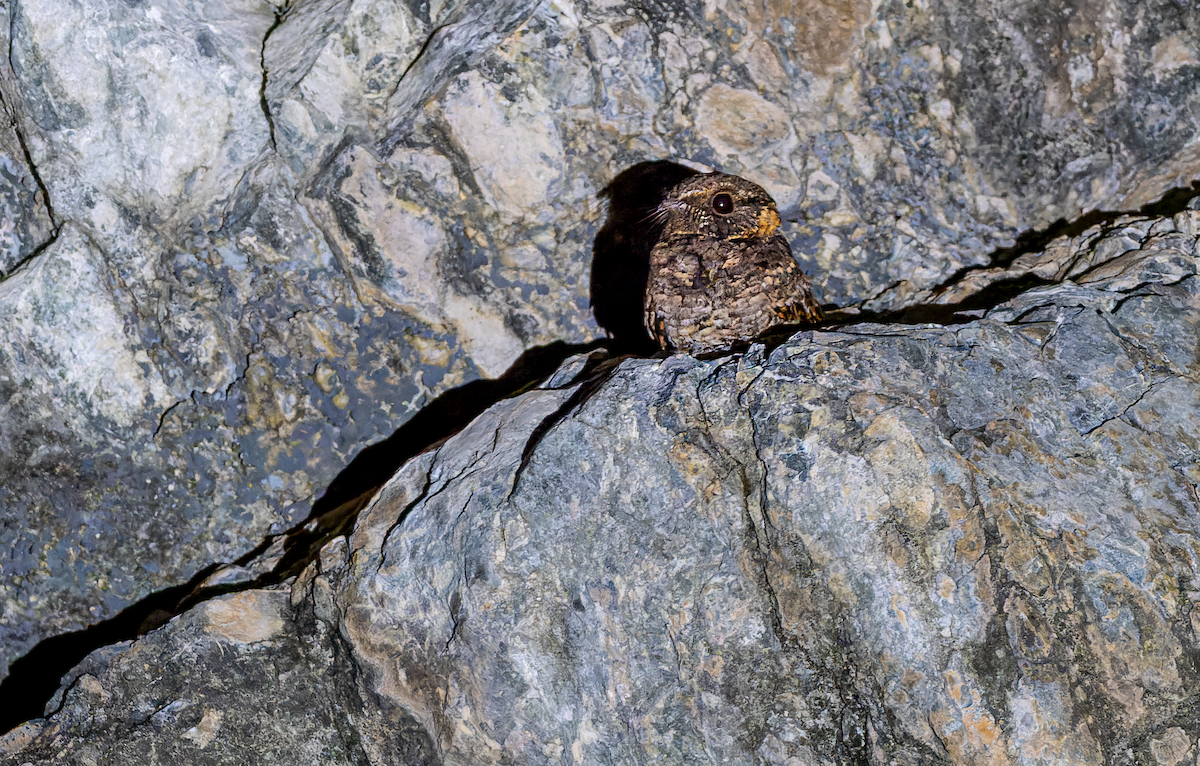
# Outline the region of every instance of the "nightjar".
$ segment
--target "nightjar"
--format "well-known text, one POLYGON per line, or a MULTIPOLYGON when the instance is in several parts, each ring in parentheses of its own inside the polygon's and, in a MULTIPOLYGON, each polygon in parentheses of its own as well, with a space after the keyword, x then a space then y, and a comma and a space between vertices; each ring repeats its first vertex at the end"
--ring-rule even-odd
POLYGON ((662 233, 650 256, 650 271, 644 302, 646 327, 661 348, 695 355, 728 350, 732 344, 752 339, 773 325, 820 321, 822 313, 812 294, 809 281, 792 257, 789 243, 778 231, 781 221, 772 199, 762 187, 737 176, 715 173, 690 177, 672 188, 654 214, 664 223, 662 233))

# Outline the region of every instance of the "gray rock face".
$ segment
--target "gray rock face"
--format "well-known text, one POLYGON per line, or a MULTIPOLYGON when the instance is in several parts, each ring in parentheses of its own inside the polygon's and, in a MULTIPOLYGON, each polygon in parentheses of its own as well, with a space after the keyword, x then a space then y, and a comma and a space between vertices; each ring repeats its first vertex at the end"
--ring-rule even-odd
POLYGON ((9 274, 51 238, 53 226, 35 178, 30 171, 15 133, 9 128, 0 138, 0 279, 9 274))
POLYGON ((233 560, 307 516, 316 495, 360 448, 390 433, 440 392, 481 376, 495 377, 530 346, 596 338, 587 295, 591 241, 604 213, 595 193, 632 162, 673 157, 746 175, 775 194, 794 250, 827 301, 893 308, 926 299, 934 286, 1030 229, 1095 208, 1133 208, 1200 174, 1197 16, 1177 3, 747 3, 386 3, 375 0, 197 3, 180 0, 21 0, 4 5, 0 35, 10 53, 0 70, 6 124, 0 132, 0 622, 0 673, 41 639, 105 619, 150 592, 183 582, 211 563, 233 560))
POLYGON ((61 713, 11 734, 4 746, 17 762, 56 763, 56 752, 192 753, 201 731, 223 753, 249 753, 269 738, 221 724, 279 709, 279 686, 262 686, 255 663, 304 642, 289 683, 311 696, 304 673, 346 668, 326 680, 317 722, 303 724, 306 742, 326 743, 327 763, 493 763, 998 764, 1191 763, 1196 757, 1200 590, 1200 359, 1200 210, 1167 219, 1126 219, 1047 250, 1092 265, 1064 284, 1032 290, 974 320, 948 326, 863 324, 802 333, 774 349, 703 362, 684 356, 625 360, 597 392, 547 431, 519 472, 529 435, 570 400, 571 367, 541 389, 498 404, 443 446, 408 463, 372 502, 348 540, 336 539, 295 583, 287 605, 280 592, 250 591, 212 603, 125 648, 99 652, 73 674, 61 713), (207 647, 236 633, 251 645, 224 674, 236 700, 221 720, 207 713, 207 647), (169 650, 196 680, 151 693, 123 671, 169 650), (139 728, 128 723, 171 701, 160 722, 139 728), (267 623, 271 638, 260 645, 248 635, 267 623))
MULTIPOLYGON (((328 625, 312 618, 312 609, 293 609, 286 591, 254 591, 209 602, 152 641, 117 645, 92 656, 72 674, 71 686, 53 724, 40 733, 37 748, 25 751, 21 758, 45 758, 49 764, 147 764, 170 763, 207 764, 287 763, 308 764, 368 764, 354 726, 368 721, 352 687, 338 683, 350 673, 349 659, 327 635, 328 625)), ((28 743, 34 727, 27 725, 9 733, 0 748, 28 743)))

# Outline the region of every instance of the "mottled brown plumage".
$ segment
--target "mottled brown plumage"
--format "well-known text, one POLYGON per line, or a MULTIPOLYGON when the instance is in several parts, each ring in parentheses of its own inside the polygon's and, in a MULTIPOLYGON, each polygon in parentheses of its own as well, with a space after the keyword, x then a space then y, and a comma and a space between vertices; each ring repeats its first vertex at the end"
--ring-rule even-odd
POLYGON ((761 187, 737 176, 715 173, 691 177, 671 189, 655 214, 664 220, 663 233, 651 252, 649 277, 645 298, 645 323, 651 335, 663 349, 699 354, 728 350, 735 343, 749 340, 776 324, 820 321, 822 315, 806 277, 793 259, 786 239, 777 231, 781 222, 772 198, 761 187))

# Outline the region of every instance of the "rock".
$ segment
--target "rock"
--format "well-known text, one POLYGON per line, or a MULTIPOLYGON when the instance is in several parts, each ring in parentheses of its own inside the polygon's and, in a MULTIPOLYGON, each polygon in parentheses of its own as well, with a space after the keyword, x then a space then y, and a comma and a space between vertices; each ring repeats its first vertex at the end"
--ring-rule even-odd
POLYGON ((390 433, 390 423, 416 409, 425 395, 413 380, 392 370, 431 359, 423 374, 432 383, 473 367, 444 337, 392 314, 376 312, 360 303, 319 235, 303 226, 304 214, 262 189, 256 203, 196 252, 177 252, 153 268, 134 291, 114 288, 133 281, 130 262, 101 249, 85 230, 68 223, 52 247, 0 286, 9 342, 0 347, 0 385, 5 403, 3 482, 0 495, 8 521, 3 528, 5 587, 0 635, 7 659, 22 655, 37 639, 111 616, 149 591, 180 583, 214 562, 234 559, 257 546, 266 534, 287 528, 305 517, 313 498, 363 443, 390 433))
POLYGON ((17 135, 10 128, 0 132, 0 279, 6 278, 41 247, 45 246, 53 236, 53 223, 37 182, 26 163, 17 135))
POLYGON ((233 678, 213 652, 180 652, 182 645, 237 646, 237 664, 305 650, 278 675, 322 713, 314 724, 282 718, 316 742, 332 742, 326 762, 417 763, 1032 763, 1053 752, 1056 763, 1188 762, 1195 757, 1200 590, 1200 373, 1194 347, 1200 324, 1199 210, 1175 218, 1123 223, 1048 251, 1077 248, 1064 263, 1122 250, 1072 281, 1028 291, 977 319, 948 325, 858 325, 803 332, 774 349, 717 359, 627 359, 585 402, 572 399, 574 387, 539 389, 497 404, 458 435, 403 467, 361 516, 350 539, 336 539, 295 583, 286 604, 280 591, 249 591, 206 605, 127 647, 102 650, 69 676, 62 711, 11 734, 5 746, 16 762, 56 763, 54 752, 187 752, 206 738, 244 759, 276 739, 264 733, 219 728, 280 705, 280 686, 233 678), (178 665, 167 690, 154 687, 155 674, 120 675, 170 647, 178 665), (229 679, 221 721, 200 700, 215 673, 229 679), (116 725, 161 709, 164 722, 150 726, 116 725), (304 675, 346 669, 324 677, 319 698, 304 675), (523 465, 532 433, 543 433, 523 465))
POLYGON ((1142 261, 1146 249, 1158 249, 1188 251, 1193 237, 1197 235, 1194 213, 1183 211, 1170 218, 1156 218, 1152 216, 1122 216, 1088 228, 1075 237, 1060 238, 1044 251, 1027 253, 1016 258, 1009 265, 969 270, 960 280, 937 288, 915 291, 907 284, 893 287, 863 306, 868 309, 878 309, 899 301, 913 304, 918 307, 937 306, 961 306, 980 301, 990 291, 1007 284, 1032 281, 1050 285, 1069 279, 1085 283, 1110 277, 1122 271, 1130 260, 1142 261))
POLYGON ((1196 17, 1168 0, 1130 5, 779 2, 642 5, 574 3, 383 3, 376 0, 240 1, 191 4, 170 0, 39 0, 6 5, 0 31, 10 52, 0 74, 0 93, 13 128, 0 131, 0 314, 16 323, 0 345, 0 471, 0 674, 41 639, 111 618, 134 601, 243 556, 306 518, 319 494, 354 454, 392 432, 437 395, 480 377, 497 377, 524 351, 558 341, 585 343, 600 334, 589 310, 590 248, 605 211, 595 193, 634 162, 672 157, 749 176, 776 195, 792 246, 827 302, 895 309, 928 299, 949 276, 979 265, 1021 233, 1094 209, 1134 209, 1200 174, 1193 127, 1199 107, 1196 17))
MULTIPOLYGON (((20 756, 60 764, 97 763, 244 763, 263 758, 296 763, 367 764, 357 728, 370 724, 371 714, 363 711, 353 684, 349 658, 328 633, 328 624, 315 619, 309 602, 293 607, 286 591, 251 591, 212 601, 148 640, 116 645, 89 658, 72 676, 70 690, 52 725, 38 733, 35 745, 20 756), (201 663, 208 667, 197 676, 201 663)), ((0 744, 1 753, 12 754, 14 746, 31 745, 35 726, 26 725, 10 732, 0 744)), ((416 733, 407 754, 419 756, 429 748, 416 733)), ((429 763, 418 758, 396 762, 429 763)))

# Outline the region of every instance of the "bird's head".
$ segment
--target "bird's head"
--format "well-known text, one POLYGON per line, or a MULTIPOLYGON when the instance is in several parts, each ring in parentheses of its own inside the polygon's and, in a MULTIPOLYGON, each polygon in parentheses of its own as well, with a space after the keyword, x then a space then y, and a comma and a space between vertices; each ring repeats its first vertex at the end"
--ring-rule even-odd
POLYGON ((768 193, 761 187, 741 177, 716 172, 689 177, 671 189, 657 209, 656 217, 664 223, 663 235, 666 239, 691 236, 713 237, 721 240, 763 238, 773 236, 779 228, 781 221, 774 202, 768 193))

